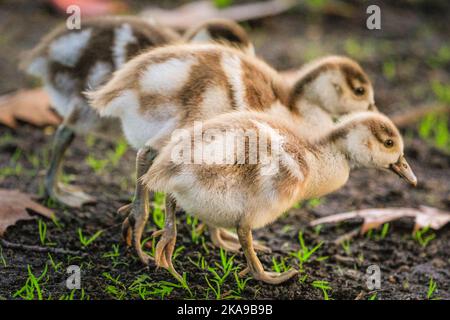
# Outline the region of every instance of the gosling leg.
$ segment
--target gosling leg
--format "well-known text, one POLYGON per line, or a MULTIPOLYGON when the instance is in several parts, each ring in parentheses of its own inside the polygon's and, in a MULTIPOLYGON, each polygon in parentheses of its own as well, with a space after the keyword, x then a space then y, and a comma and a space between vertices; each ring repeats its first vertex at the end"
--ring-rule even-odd
POLYGON ((165 215, 165 225, 163 230, 160 230, 154 233, 154 236, 161 236, 161 239, 158 241, 155 252, 155 262, 158 267, 161 267, 166 269, 179 280, 182 280, 182 278, 175 269, 172 262, 172 257, 175 247, 177 234, 176 225, 176 201, 171 195, 167 194, 166 197, 165 206, 166 210, 165 215))
POLYGON ((148 219, 149 211, 149 192, 141 183, 140 178, 148 171, 158 153, 150 147, 146 146, 138 151, 136 159, 136 183, 134 197, 133 201, 131 205, 127 205, 119 209, 119 213, 125 214, 128 213, 128 217, 124 221, 122 225, 122 234, 125 241, 128 246, 131 246, 132 242, 137 253, 141 261, 147 266, 152 258, 143 252, 141 242, 142 237, 145 226, 148 219))
POLYGON ((46 196, 66 205, 72 207, 80 208, 85 204, 95 202, 94 198, 86 194, 80 189, 73 186, 66 186, 59 182, 62 168, 62 164, 66 151, 73 141, 75 137, 74 131, 64 124, 61 124, 56 131, 53 143, 51 155, 50 165, 45 178, 45 188, 46 196))
POLYGON ((273 284, 279 284, 285 282, 293 277, 298 274, 298 271, 294 269, 281 273, 271 272, 266 272, 263 267, 255 252, 253 245, 253 240, 251 230, 249 227, 238 226, 237 230, 238 236, 246 258, 247 262, 247 269, 242 272, 245 273, 246 271, 250 272, 255 279, 266 283, 273 284))
MULTIPOLYGON (((222 228, 218 228, 208 225, 209 233, 210 231, 211 240, 215 246, 223 249, 227 251, 236 252, 240 250, 241 246, 237 235, 234 233, 222 228)), ((254 241, 254 248, 256 251, 260 251, 264 253, 271 253, 271 249, 268 247, 263 245, 256 241, 254 241)))

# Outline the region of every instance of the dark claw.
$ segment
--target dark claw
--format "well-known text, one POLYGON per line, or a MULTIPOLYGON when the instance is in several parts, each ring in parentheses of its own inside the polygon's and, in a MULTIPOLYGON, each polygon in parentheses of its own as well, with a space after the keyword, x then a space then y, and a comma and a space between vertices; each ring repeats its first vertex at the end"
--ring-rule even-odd
POLYGON ((122 225, 122 236, 125 242, 128 247, 131 246, 132 240, 132 230, 130 224, 128 216, 123 222, 122 225))

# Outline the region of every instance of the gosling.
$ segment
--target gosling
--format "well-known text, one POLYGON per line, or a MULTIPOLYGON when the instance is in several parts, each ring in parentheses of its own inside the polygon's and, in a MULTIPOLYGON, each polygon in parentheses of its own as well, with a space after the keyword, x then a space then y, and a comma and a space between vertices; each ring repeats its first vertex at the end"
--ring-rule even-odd
POLYGON ((166 220, 164 229, 158 233, 162 236, 155 249, 155 265, 168 269, 175 276, 179 277, 171 262, 176 240, 176 229, 175 210, 176 204, 212 226, 223 228, 236 228, 239 240, 246 258, 247 266, 243 273, 250 272, 254 279, 271 284, 277 284, 287 281, 299 272, 294 269, 281 273, 265 271, 253 248, 252 230, 271 223, 298 201, 323 196, 339 189, 347 182, 351 168, 359 167, 391 170, 413 185, 418 181, 404 157, 402 137, 392 122, 384 115, 371 112, 363 112, 350 115, 327 133, 315 139, 304 139, 295 124, 260 113, 237 112, 219 116, 203 123, 202 129, 187 128, 180 132, 161 151, 148 172, 143 177, 142 181, 149 190, 166 192, 166 220), (202 155, 201 161, 195 161, 196 155, 202 155), (235 140, 229 140, 231 135, 235 140))
POLYGON ((180 35, 171 30, 136 17, 102 17, 83 20, 81 30, 68 30, 65 24, 57 27, 43 38, 34 49, 25 54, 21 67, 28 73, 41 79, 50 97, 52 106, 63 119, 54 136, 50 164, 45 179, 45 190, 47 196, 71 207, 80 207, 87 203, 95 202, 95 198, 85 193, 81 189, 74 186, 67 186, 60 183, 60 175, 65 154, 76 135, 84 135, 91 132, 104 137, 117 137, 121 132, 117 128, 117 122, 110 119, 100 119, 96 113, 89 107, 87 101, 82 92, 88 89, 96 88, 110 78, 113 71, 121 67, 124 63, 144 49, 162 45, 178 40, 180 35))
MULTIPOLYGON (((235 49, 214 44, 186 44, 168 46, 150 51, 135 58, 114 74, 113 78, 105 85, 96 91, 89 93, 91 104, 102 116, 120 118, 125 135, 132 146, 139 150, 136 162, 138 178, 148 170, 157 154, 169 139, 171 134, 175 129, 191 125, 194 121, 208 119, 221 114, 234 111, 262 111, 276 117, 293 119, 297 124, 298 128, 318 134, 323 130, 334 125, 333 118, 349 112, 375 109, 373 89, 369 79, 358 64, 344 57, 329 57, 318 61, 313 68, 307 69, 294 86, 284 84, 282 79, 276 71, 261 60, 235 49)), ((133 238, 135 248, 143 263, 148 263, 148 257, 143 253, 140 242, 148 214, 148 195, 142 189, 141 183, 136 183, 135 199, 123 224, 123 234, 126 241, 130 246, 133 238)), ((226 230, 210 228, 213 243, 228 250, 238 250, 240 246, 236 239, 226 230)), ((267 251, 265 247, 260 248, 267 251)))
POLYGON ((26 54, 20 67, 30 74, 41 78, 50 97, 52 105, 63 120, 55 134, 50 165, 45 177, 45 189, 47 196, 70 207, 80 207, 87 203, 95 202, 94 198, 76 187, 63 185, 59 182, 65 154, 76 136, 84 135, 90 132, 108 139, 115 138, 122 133, 118 129, 118 123, 111 119, 102 119, 89 107, 83 92, 87 90, 93 90, 106 82, 115 70, 119 69, 124 63, 144 50, 174 42, 193 41, 220 41, 252 52, 253 48, 244 30, 232 21, 224 20, 214 20, 208 21, 188 31, 182 38, 173 30, 137 17, 103 17, 83 20, 82 30, 68 30, 65 25, 59 26, 42 39, 36 47, 26 54))

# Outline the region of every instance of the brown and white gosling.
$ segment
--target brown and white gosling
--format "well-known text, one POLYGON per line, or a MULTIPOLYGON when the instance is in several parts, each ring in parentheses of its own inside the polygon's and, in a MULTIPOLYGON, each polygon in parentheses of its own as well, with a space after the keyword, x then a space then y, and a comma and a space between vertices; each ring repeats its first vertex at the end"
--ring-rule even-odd
POLYGON ((45 190, 48 196, 66 205, 73 207, 80 207, 85 204, 96 200, 77 187, 64 185, 59 182, 64 156, 76 135, 84 135, 90 132, 109 138, 118 136, 121 132, 118 128, 118 123, 109 119, 102 119, 89 107, 86 99, 82 93, 86 90, 96 88, 110 78, 113 71, 121 67, 124 63, 144 49, 166 44, 179 39, 178 34, 171 30, 135 17, 103 17, 82 20, 82 28, 78 30, 69 30, 64 24, 57 27, 43 38, 35 48, 26 53, 20 67, 28 73, 41 79, 50 97, 52 106, 63 119, 62 123, 58 128, 54 137, 50 165, 45 178, 45 190))
POLYGON ((238 237, 247 261, 247 267, 243 272, 250 272, 253 278, 272 284, 282 283, 299 273, 293 269, 282 273, 266 272, 254 251, 252 236, 252 230, 270 224, 298 201, 326 195, 342 187, 348 179, 351 168, 358 167, 392 170, 413 185, 417 183, 416 177, 404 158, 402 138, 393 123, 384 115, 371 112, 356 113, 348 116, 333 129, 327 133, 314 139, 304 139, 292 123, 260 113, 237 112, 219 116, 203 123, 201 129, 190 128, 185 130, 163 148, 142 181, 149 190, 166 192, 166 223, 155 251, 155 264, 165 268, 178 277, 171 260, 176 240, 175 206, 177 205, 211 225, 222 228, 237 228, 238 237), (200 161, 195 161, 195 156, 200 156, 200 161), (252 157, 258 161, 251 162, 252 157))
MULTIPOLYGON (((303 66, 297 71, 295 76, 287 80, 281 72, 282 82, 290 89, 288 104, 292 110, 297 110, 301 117, 297 124, 303 135, 310 135, 317 136, 331 129, 338 118, 353 112, 366 111, 377 111, 374 100, 374 91, 369 78, 357 62, 344 56, 327 56, 321 58, 317 58, 303 66)), ((240 247, 237 235, 225 229, 219 229, 209 225, 209 231, 213 244, 228 251, 239 251, 240 247)), ((285 116, 289 117, 292 115, 286 113, 285 105, 275 105, 268 111, 276 117, 285 116)), ((254 247, 259 251, 270 252, 270 248, 264 246, 256 242, 254 247)))
MULTIPOLYGON (((216 45, 201 45, 185 44, 168 46, 150 51, 135 58, 114 74, 113 78, 105 85, 96 91, 90 93, 91 105, 103 116, 117 117, 121 119, 124 132, 130 144, 139 150, 137 158, 137 178, 146 172, 159 151, 169 139, 175 129, 191 125, 193 121, 208 119, 220 114, 235 111, 261 111, 269 113, 275 117, 294 119, 299 127, 315 135, 333 124, 333 118, 348 112, 374 109, 374 98, 373 89, 369 79, 359 65, 350 59, 342 57, 330 57, 317 61, 315 68, 308 69, 291 89, 291 85, 285 85, 277 72, 261 60, 234 49, 216 45)), ((135 249, 144 263, 148 263, 148 258, 141 249, 141 237, 148 215, 146 192, 142 190, 141 184, 136 183, 135 197, 129 217, 124 221, 123 230, 126 241, 131 244, 133 237, 135 249)), ((231 233, 211 227, 210 231, 214 243, 228 250, 238 250, 239 245, 231 233)))
POLYGON ((50 97, 52 105, 63 119, 63 123, 59 127, 54 138, 51 161, 45 180, 45 189, 48 196, 68 206, 79 207, 86 203, 95 201, 95 199, 74 186, 65 186, 59 182, 65 154, 76 135, 84 135, 91 132, 109 139, 116 137, 121 133, 116 122, 109 119, 102 119, 89 107, 83 92, 97 88, 111 77, 112 73, 141 51, 173 42, 186 41, 200 41, 197 33, 208 42, 221 41, 249 50, 253 49, 244 30, 236 24, 227 20, 211 20, 187 32, 183 39, 174 31, 158 24, 136 17, 101 17, 83 20, 81 30, 68 30, 64 24, 56 28, 42 39, 37 46, 25 55, 20 66, 30 74, 41 78, 50 97))

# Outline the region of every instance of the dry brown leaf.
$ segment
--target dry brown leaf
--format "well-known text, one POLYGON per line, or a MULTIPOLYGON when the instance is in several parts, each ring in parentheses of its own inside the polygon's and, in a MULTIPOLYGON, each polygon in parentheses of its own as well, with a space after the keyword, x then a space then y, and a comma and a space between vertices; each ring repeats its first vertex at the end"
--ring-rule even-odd
POLYGON ((219 18, 225 18, 237 21, 244 21, 262 18, 279 14, 298 4, 297 0, 270 0, 265 1, 235 5, 220 9, 214 6, 213 1, 198 1, 185 4, 173 10, 167 10, 155 7, 144 10, 141 15, 155 20, 164 25, 178 29, 186 29, 210 19, 219 18))
POLYGON ((450 222, 450 212, 440 210, 435 208, 424 206, 420 206, 420 209, 412 208, 394 208, 372 209, 367 209, 348 212, 337 214, 314 220, 309 225, 314 226, 326 223, 334 223, 350 219, 358 218, 362 218, 364 221, 360 231, 363 234, 372 229, 378 228, 385 223, 405 217, 413 217, 415 220, 414 232, 420 229, 420 228, 429 227, 436 230, 439 229, 450 222))
POLYGON ((0 123, 4 124, 14 129, 17 125, 17 119, 37 126, 52 125, 58 125, 61 121, 60 117, 51 109, 48 95, 43 88, 36 88, 38 89, 24 90, 20 90, 14 93, 6 95, 0 97, 0 123))
POLYGON ((27 208, 47 218, 52 218, 53 212, 49 209, 39 204, 32 200, 30 195, 21 192, 17 190, 0 189, 0 237, 2 236, 8 227, 14 225, 17 221, 36 219, 28 213, 27 208))

